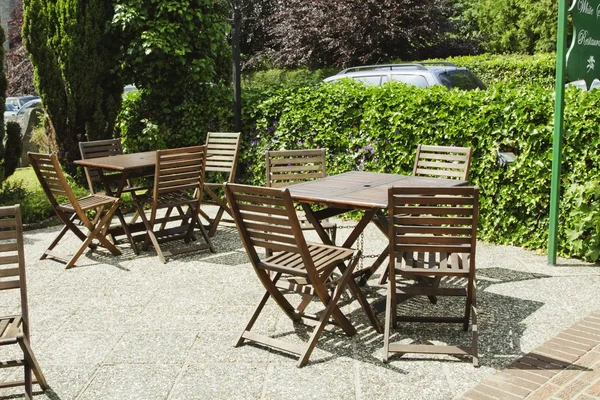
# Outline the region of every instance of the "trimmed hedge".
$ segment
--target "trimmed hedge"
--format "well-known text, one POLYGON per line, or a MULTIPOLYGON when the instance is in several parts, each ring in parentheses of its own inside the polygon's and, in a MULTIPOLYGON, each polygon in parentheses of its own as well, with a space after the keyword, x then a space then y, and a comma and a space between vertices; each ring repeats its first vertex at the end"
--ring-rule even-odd
MULTIPOLYGON (((497 85, 486 91, 449 91, 442 87, 425 89, 398 84, 366 87, 351 81, 318 87, 280 90, 256 108, 256 127, 251 133, 249 148, 242 156, 244 181, 259 185, 264 184, 264 153, 267 149, 326 148, 328 155, 328 172, 334 174, 356 169, 405 174, 411 174, 417 143, 474 147, 470 180, 481 188, 480 238, 491 242, 545 249, 547 241, 554 93, 538 85, 521 86, 497 85), (515 152, 516 161, 501 167, 497 162, 498 150, 515 152)), ((600 91, 584 92, 570 87, 567 93, 565 117, 567 132, 563 155, 563 181, 566 192, 562 199, 560 213, 559 250, 562 255, 597 260, 599 248, 600 213, 595 203, 599 197, 600 157, 596 150, 600 144, 600 91)))
POLYGON ((499 83, 510 83, 521 86, 522 85, 537 84, 549 89, 554 89, 555 81, 555 74, 556 54, 547 54, 525 55, 516 54, 504 55, 485 54, 474 56, 464 56, 450 57, 446 59, 433 59, 424 61, 448 61, 460 66, 467 67, 476 73, 486 85, 493 85, 499 83))

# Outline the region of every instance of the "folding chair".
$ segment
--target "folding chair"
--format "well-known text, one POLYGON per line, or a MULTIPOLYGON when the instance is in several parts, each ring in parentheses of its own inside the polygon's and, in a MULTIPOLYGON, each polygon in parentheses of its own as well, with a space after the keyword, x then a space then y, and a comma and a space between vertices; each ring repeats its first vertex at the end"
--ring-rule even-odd
POLYGON ((257 275, 266 290, 256 309, 234 346, 240 346, 247 340, 288 352, 299 356, 298 367, 305 365, 321 334, 327 323, 335 323, 349 336, 353 335, 356 331, 344 314, 339 310, 337 303, 348 284, 372 322, 377 321, 369 305, 363 295, 351 279, 352 273, 359 259, 360 252, 353 249, 311 243, 307 243, 302 233, 291 196, 288 189, 279 189, 230 184, 225 184, 225 191, 242 241, 257 275), (294 321, 313 320, 318 322, 307 343, 304 347, 258 334, 251 330, 270 296, 278 304, 286 315, 294 321), (326 308, 320 316, 312 315, 294 308, 281 291, 288 290, 304 295, 309 294, 318 298, 326 308), (274 254, 262 261, 258 254, 257 246, 272 250, 274 254), (341 276, 334 277, 333 273, 336 268, 341 271, 341 276), (329 322, 331 316, 336 322, 329 322))
MULTIPOLYGON (((471 147, 441 146, 434 146, 419 144, 416 151, 416 155, 413 170, 413 176, 419 176, 435 178, 454 179, 467 181, 470 167, 472 151, 471 147)), ((388 274, 386 269, 379 279, 379 284, 385 284, 388 274)), ((436 301, 432 296, 431 300, 436 301)))
POLYGON ((415 162, 413 169, 413 176, 421 176, 453 179, 468 180, 468 175, 470 166, 472 151, 471 147, 439 146, 432 146, 419 144, 417 148, 415 162))
POLYGON ((157 151, 155 175, 153 189, 145 194, 134 197, 134 203, 146 229, 146 238, 144 244, 145 251, 151 242, 155 249, 161 262, 165 264, 165 257, 209 248, 211 252, 215 252, 211 239, 201 223, 198 215, 201 203, 200 198, 204 179, 206 156, 206 146, 194 146, 189 147, 157 151), (188 244, 193 238, 193 232, 196 227, 200 230, 206 244, 191 244, 185 247, 175 248, 163 252, 158 242, 182 238, 188 244), (164 222, 174 219, 167 215, 164 219, 157 219, 157 211, 163 208, 179 210, 179 217, 183 222, 182 226, 188 225, 186 231, 182 233, 180 227, 165 229, 164 222), (145 214, 144 207, 147 203, 152 206, 149 219, 145 214), (163 225, 155 232, 154 225, 161 223, 163 225), (188 207, 187 212, 183 210, 184 205, 188 207))
MULTIPOLYGON (((82 159, 88 159, 122 154, 121 139, 109 139, 107 140, 103 140, 83 142, 79 142, 79 148, 82 159)), ((90 189, 90 193, 96 193, 96 188, 94 187, 101 182, 100 171, 96 168, 84 167, 86 178, 90 189)), ((121 174, 114 174, 119 178, 121 174)))
POLYGON ((97 247, 92 241, 96 238, 102 247, 106 248, 114 255, 122 254, 105 236, 107 229, 110 225, 111 218, 119 206, 120 200, 106 195, 94 194, 78 199, 74 195, 60 167, 56 154, 44 154, 28 152, 28 155, 33 168, 50 203, 59 218, 65 225, 61 231, 40 258, 50 257, 66 263, 66 268, 72 268, 78 259, 88 246, 93 250, 97 247), (53 251, 62 238, 70 229, 83 243, 76 253, 69 260, 53 251), (88 230, 87 236, 72 222, 78 218, 88 230), (86 214, 87 210, 97 210, 95 220, 90 220, 86 214), (65 198, 66 202, 60 203, 65 198), (67 214, 72 214, 69 218, 67 214))
POLYGON ((478 187, 445 187, 397 188, 391 187, 389 191, 388 211, 390 247, 388 271, 389 279, 386 301, 386 315, 383 359, 386 363, 391 353, 438 353, 473 356, 473 365, 478 366, 476 309, 475 294, 475 261, 478 212, 478 187), (398 321, 455 323, 462 323, 464 331, 468 330, 470 316, 472 316, 472 333, 470 346, 419 345, 410 344, 390 343, 390 332, 398 321), (397 295, 420 296, 465 296, 464 316, 450 318, 448 308, 440 311, 445 316, 419 316, 397 315, 397 295), (422 281, 410 286, 399 286, 397 276, 411 280, 417 277, 453 278, 455 284, 464 281, 463 287, 439 287, 445 280, 436 280, 430 285, 422 281))
POLYGON ((23 353, 23 359, 4 361, 0 362, 0 367, 24 367, 24 380, 0 383, 0 388, 4 388, 25 385, 25 399, 32 399, 32 384, 39 384, 43 392, 49 388, 31 347, 25 268, 25 257, 23 243, 23 228, 22 224, 20 205, 0 207, 0 290, 19 289, 21 302, 21 315, 0 316, 0 346, 5 346, 18 344, 23 353), (36 379, 32 379, 32 370, 34 374, 36 379))
MULTIPOLYGON (((79 148, 82 159, 89 159, 123 154, 121 140, 119 138, 84 142, 79 142, 79 148)), ((96 188, 102 181, 101 172, 98 168, 84 167, 84 170, 91 194, 105 194, 96 192, 96 188)), ((115 213, 119 220, 128 238, 135 253, 139 253, 136 245, 129 231, 127 223, 119 208, 115 213)), ((120 196, 121 193, 131 193, 134 197, 136 191, 147 190, 149 186, 133 186, 131 181, 128 178, 127 185, 116 195, 120 196)), ((122 177, 122 173, 113 173, 108 175, 104 175, 104 179, 118 186, 122 177)), ((139 216, 136 212, 131 221, 131 223, 135 222, 139 216)), ((107 194, 113 196, 113 190, 110 190, 107 194)), ((112 240, 115 241, 114 235, 112 240)))
MULTIPOLYGON (((208 132, 206 142, 208 157, 206 163, 206 171, 209 172, 219 173, 227 175, 226 183, 234 183, 238 160, 238 156, 241 140, 241 133, 208 132)), ((222 220, 225 212, 231 215, 229 208, 223 195, 216 193, 223 190, 225 182, 204 182, 204 192, 208 197, 203 203, 217 205, 218 209, 215 217, 211 219, 203 210, 200 210, 200 215, 209 222, 209 236, 212 237, 216 232, 218 225, 222 220)))
MULTIPOLYGON (((327 176, 326 170, 325 149, 305 149, 301 150, 293 150, 271 151, 266 152, 266 186, 278 188, 291 185, 309 180, 323 178, 327 176)), ((336 238, 337 224, 324 220, 321 224, 325 230, 329 232, 332 243, 335 243, 336 238)), ((306 230, 314 229, 313 225, 305 220, 301 220, 301 229, 306 230)))

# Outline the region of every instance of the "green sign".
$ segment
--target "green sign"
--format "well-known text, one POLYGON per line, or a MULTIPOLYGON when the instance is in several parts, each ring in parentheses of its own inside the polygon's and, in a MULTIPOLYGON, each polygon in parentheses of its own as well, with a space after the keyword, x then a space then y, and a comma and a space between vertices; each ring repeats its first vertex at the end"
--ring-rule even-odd
POLYGON ((600 77, 600 0, 574 0, 570 10, 573 22, 573 36, 571 46, 567 54, 566 67, 566 74, 569 81, 584 79, 589 90, 593 80, 600 77))

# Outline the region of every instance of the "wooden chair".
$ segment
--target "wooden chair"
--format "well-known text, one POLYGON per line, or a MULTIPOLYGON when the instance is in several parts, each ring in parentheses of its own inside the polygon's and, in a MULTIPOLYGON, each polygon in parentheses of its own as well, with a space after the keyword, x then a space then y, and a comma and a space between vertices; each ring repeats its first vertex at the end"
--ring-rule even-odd
MULTIPOLYGON (((206 163, 206 172, 220 173, 226 175, 226 183, 233 183, 235 178, 238 161, 238 157, 241 140, 241 133, 208 132, 206 142, 208 157, 206 163)), ((203 204, 213 204, 219 206, 215 217, 211 219, 204 211, 200 210, 202 217, 209 221, 209 236, 212 237, 216 232, 218 225, 222 221, 225 212, 231 215, 230 210, 223 195, 217 193, 223 190, 225 182, 204 182, 204 193, 209 197, 203 204)))
POLYGON ((352 249, 311 243, 306 242, 288 189, 280 189, 230 184, 225 184, 225 190, 242 241, 257 275, 266 290, 260 302, 235 345, 240 346, 247 340, 288 352, 299 356, 298 367, 303 366, 308 360, 323 330, 332 316, 337 325, 349 336, 357 331, 337 306, 340 296, 347 286, 352 290, 372 322, 377 321, 369 305, 363 295, 351 279, 352 273, 359 259, 360 252, 352 249), (295 322, 306 319, 319 321, 304 347, 254 333, 252 328, 270 296, 278 304, 286 315, 295 322), (303 312, 304 306, 295 309, 281 291, 288 290, 304 295, 309 294, 318 298, 323 304, 325 309, 320 316, 312 315, 303 312), (261 261, 258 253, 258 247, 272 250, 275 254, 261 261), (341 272, 341 276, 334 276, 333 272, 338 268, 341 272))
MULTIPOLYGON (((420 176, 436 178, 453 179, 468 181, 468 175, 470 167, 472 151, 471 147, 439 146, 433 146, 418 144, 413 171, 413 176, 420 176)), ((380 275, 379 284, 385 284, 388 274, 388 270, 386 270, 380 275)), ((435 302, 434 296, 430 299, 435 302)))
POLYGON ((421 176, 453 179, 468 180, 468 175, 470 166, 472 151, 471 147, 437 146, 432 146, 419 144, 417 148, 415 162, 413 170, 413 176, 421 176))
POLYGON ((134 203, 146 229, 146 237, 143 249, 147 249, 151 241, 161 262, 165 264, 165 257, 178 254, 209 248, 211 252, 215 252, 212 242, 199 219, 200 199, 204 178, 206 158, 206 146, 194 146, 189 147, 157 151, 155 175, 153 189, 145 194, 134 198, 134 203), (173 248, 168 251, 163 252, 159 244, 159 239, 174 234, 180 236, 188 243, 192 240, 194 228, 198 228, 207 244, 194 244, 179 248, 173 248), (177 209, 183 222, 182 226, 188 225, 185 232, 176 232, 182 227, 165 229, 163 223, 171 217, 167 216, 161 220, 157 219, 157 211, 162 208, 177 209), (144 210, 146 204, 151 205, 150 218, 146 217, 144 210), (163 224, 159 230, 155 231, 154 225, 163 224), (182 210, 184 206, 188 207, 187 213, 182 210))
POLYGON ((122 254, 105 236, 106 230, 110 225, 111 218, 119 206, 120 200, 106 195, 94 194, 78 199, 74 195, 60 167, 56 154, 45 154, 28 152, 28 155, 32 166, 51 205, 59 218, 65 225, 61 231, 40 258, 44 259, 50 257, 66 263, 66 268, 72 268, 78 259, 88 246, 94 250, 96 246, 92 241, 97 238, 101 246, 107 249, 114 255, 122 254), (53 251, 62 238, 70 229, 83 243, 76 253, 69 260, 53 251), (72 222, 78 218, 88 230, 87 236, 72 222), (90 220, 86 214, 87 210, 97 210, 95 220, 90 220), (67 214, 71 214, 70 218, 67 214))
POLYGON ((41 369, 31 347, 25 266, 25 257, 23 243, 23 230, 20 207, 19 205, 4 207, 0 207, 0 278, 0 290, 19 289, 21 304, 21 311, 19 315, 0 316, 0 346, 19 345, 23 354, 23 359, 4 361, 0 362, 0 367, 24 367, 24 380, 6 382, 0 383, 0 388, 5 388, 25 385, 25 399, 32 399, 32 384, 39 384, 43 392, 49 388, 41 369), (36 378, 32 380, 32 370, 36 378))
MULTIPOLYGON (((308 149, 304 150, 293 150, 271 151, 266 152, 266 186, 278 188, 291 185, 309 180, 323 178, 327 176, 326 170, 325 149, 308 149)), ((326 220, 322 221, 323 228, 329 233, 332 243, 336 241, 337 224, 326 220)), ((308 230, 314 229, 313 225, 305 220, 301 220, 301 229, 308 230)))
MULTIPOLYGON (((79 148, 82 159, 89 159, 123 154, 121 140, 119 138, 84 142, 79 142, 79 148)), ((117 186, 116 193, 119 197, 122 192, 131 193, 134 197, 136 191, 147 190, 149 186, 133 186, 129 178, 124 186, 119 192, 118 186, 122 177, 121 173, 113 173, 109 175, 104 175, 104 179, 117 186)), ((105 194, 96 192, 96 187, 102 182, 101 175, 101 171, 97 168, 83 167, 91 194, 105 194)), ((138 254, 138 249, 130 233, 127 228, 127 223, 119 208, 115 213, 124 229, 127 236, 135 253, 138 254)), ((131 220, 131 223, 135 222, 139 216, 137 211, 131 220)), ((111 189, 107 194, 112 196, 115 191, 111 189)), ((113 241, 117 240, 113 235, 113 241)))
POLYGON ((475 294, 475 261, 478 212, 478 187, 447 187, 397 188, 391 187, 389 191, 388 213, 389 223, 390 252, 388 269, 389 279, 386 301, 386 317, 384 339, 384 363, 391 353, 437 353, 473 356, 473 365, 478 366, 476 309, 475 294), (470 346, 443 346, 390 343, 390 332, 398 321, 425 322, 462 323, 463 330, 467 331, 469 322, 472 315, 472 334, 470 346), (397 315, 397 295, 419 296, 465 296, 464 316, 450 318, 448 309, 440 310, 444 316, 438 317, 397 315), (461 278, 466 282, 465 287, 439 287, 439 279, 429 284, 419 282, 412 286, 398 286, 397 275, 401 278, 430 277, 443 278, 448 277, 461 278))
MULTIPOLYGON (((83 142, 79 142, 79 148, 82 159, 88 159, 122 154, 121 139, 109 139, 107 140, 102 140, 83 142)), ((86 178, 90 189, 90 193, 96 193, 96 186, 101 182, 100 171, 96 168, 84 167, 86 178)))

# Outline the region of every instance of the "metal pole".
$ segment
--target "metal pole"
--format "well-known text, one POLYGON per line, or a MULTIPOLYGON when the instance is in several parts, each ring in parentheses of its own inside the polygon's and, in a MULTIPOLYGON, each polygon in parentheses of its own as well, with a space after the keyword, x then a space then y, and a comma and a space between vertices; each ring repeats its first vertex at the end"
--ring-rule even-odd
POLYGON ((556 90, 554 121, 553 150, 550 207, 549 235, 548 250, 548 263, 553 265, 556 264, 557 250, 557 238, 560 190, 561 161, 562 147, 562 137, 564 121, 564 100, 565 82, 567 22, 567 7, 566 0, 559 0, 559 8, 557 38, 556 90))

